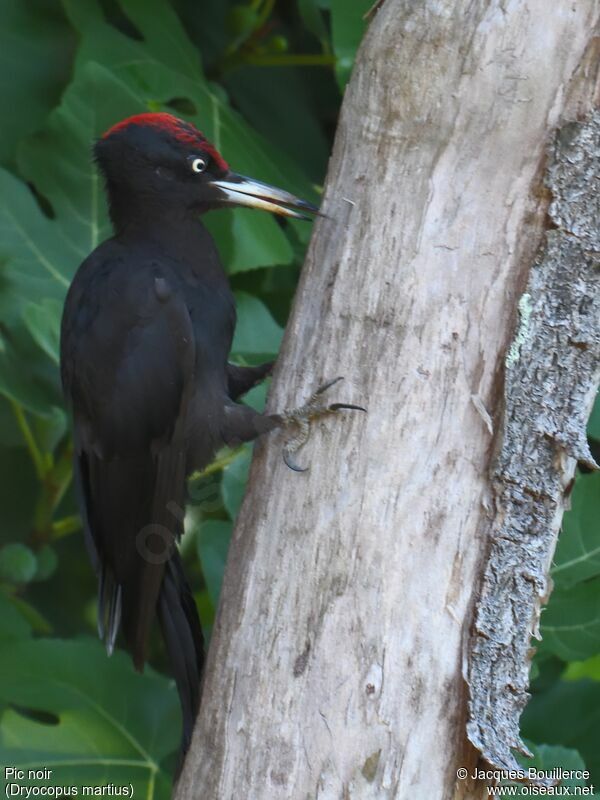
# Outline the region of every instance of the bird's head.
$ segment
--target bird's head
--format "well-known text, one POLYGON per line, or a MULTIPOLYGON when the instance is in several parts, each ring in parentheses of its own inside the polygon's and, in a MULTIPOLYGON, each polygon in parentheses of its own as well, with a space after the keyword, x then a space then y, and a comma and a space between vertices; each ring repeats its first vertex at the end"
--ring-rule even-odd
POLYGON ((233 172, 214 146, 192 124, 166 113, 143 113, 126 119, 110 128, 95 144, 94 156, 106 180, 113 221, 136 208, 141 213, 162 209, 180 213, 195 212, 199 213, 216 208, 230 206, 244 206, 261 209, 285 216, 306 219, 305 212, 317 213, 317 208, 287 192, 233 172))

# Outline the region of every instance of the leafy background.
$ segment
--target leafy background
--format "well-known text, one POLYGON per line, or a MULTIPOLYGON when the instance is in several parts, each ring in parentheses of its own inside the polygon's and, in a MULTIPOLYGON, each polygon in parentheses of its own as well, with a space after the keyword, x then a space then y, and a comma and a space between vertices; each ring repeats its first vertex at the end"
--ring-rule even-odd
MULTIPOLYGON (((136 797, 168 798, 179 735, 179 707, 160 641, 152 642, 152 667, 139 677, 123 652, 108 660, 95 637, 95 582, 85 554, 71 484, 71 443, 58 380, 58 333, 61 308, 67 286, 78 264, 109 232, 101 185, 90 159, 90 143, 117 120, 142 110, 169 110, 195 122, 238 170, 318 201, 342 94, 365 24, 363 16, 371 0, 170 0, 2 0, 0 7, 0 102, 4 111, 0 135, 0 635, 0 765, 55 770, 51 780, 40 785, 132 785, 136 797)), ((524 735, 535 745, 536 765, 586 765, 600 782, 600 474, 579 475, 552 570, 556 588, 541 621, 544 637, 533 664, 533 698, 523 717, 524 735)), ((235 360, 250 364, 276 355, 310 231, 308 225, 242 210, 215 213, 207 219, 229 271, 238 302, 239 322, 233 347, 235 360)), ((250 448, 220 453, 215 464, 189 481, 190 505, 182 547, 204 626, 211 631, 231 529, 242 496, 250 458, 250 448)), ((589 426, 593 448, 600 448, 600 408, 599 404, 589 426)), ((247 400, 260 406, 266 389, 253 390, 247 400)))

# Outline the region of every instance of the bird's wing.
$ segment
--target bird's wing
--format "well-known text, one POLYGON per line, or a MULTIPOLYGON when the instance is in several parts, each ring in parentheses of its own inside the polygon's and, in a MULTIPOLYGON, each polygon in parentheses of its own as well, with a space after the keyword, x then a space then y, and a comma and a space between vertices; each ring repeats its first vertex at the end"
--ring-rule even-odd
POLYGON ((84 264, 69 293, 63 318, 61 357, 64 388, 72 406, 75 430, 77 478, 89 540, 95 553, 100 575, 100 598, 99 619, 110 650, 121 618, 123 629, 136 666, 141 669, 165 568, 182 527, 185 498, 185 436, 186 418, 194 383, 194 339, 188 309, 167 275, 151 265, 126 273, 129 266, 105 259, 101 264, 84 264))

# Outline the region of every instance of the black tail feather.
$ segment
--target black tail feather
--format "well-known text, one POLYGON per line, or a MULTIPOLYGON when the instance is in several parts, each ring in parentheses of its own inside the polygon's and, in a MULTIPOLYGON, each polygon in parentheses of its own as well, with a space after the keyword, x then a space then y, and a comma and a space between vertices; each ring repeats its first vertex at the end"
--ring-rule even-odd
POLYGON ((175 550, 165 569, 158 602, 158 617, 178 690, 182 710, 183 726, 181 749, 181 758, 187 751, 190 744, 194 723, 199 707, 201 674, 204 660, 204 642, 195 602, 184 574, 179 553, 175 550))
POLYGON ((97 617, 99 638, 104 642, 108 655, 112 655, 120 624, 122 608, 122 593, 121 586, 117 584, 109 567, 103 564, 100 568, 98 606, 98 613, 97 617))

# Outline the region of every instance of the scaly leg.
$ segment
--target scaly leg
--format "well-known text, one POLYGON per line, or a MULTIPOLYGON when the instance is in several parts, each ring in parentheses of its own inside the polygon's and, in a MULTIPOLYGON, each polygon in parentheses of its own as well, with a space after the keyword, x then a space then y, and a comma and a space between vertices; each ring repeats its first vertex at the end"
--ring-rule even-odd
POLYGON ((321 397, 329 388, 343 379, 339 377, 320 386, 303 406, 285 411, 280 414, 260 414, 249 407, 232 403, 226 405, 222 433, 225 443, 229 446, 237 446, 243 442, 250 441, 276 428, 296 427, 297 432, 283 444, 283 460, 290 469, 299 472, 307 471, 294 462, 293 456, 306 442, 310 435, 310 424, 316 420, 343 410, 358 410, 366 412, 366 408, 356 405, 339 403, 325 404, 321 401, 321 397))
POLYGON ((282 426, 288 426, 295 425, 298 429, 296 435, 286 441, 283 448, 283 460, 290 469, 299 472, 305 472, 309 468, 302 468, 294 461, 293 456, 309 439, 311 422, 342 410, 358 410, 366 412, 364 407, 356 405, 339 403, 325 404, 321 403, 321 396, 331 387, 344 378, 338 377, 322 385, 315 391, 306 404, 298 408, 289 410, 280 415, 282 426))

